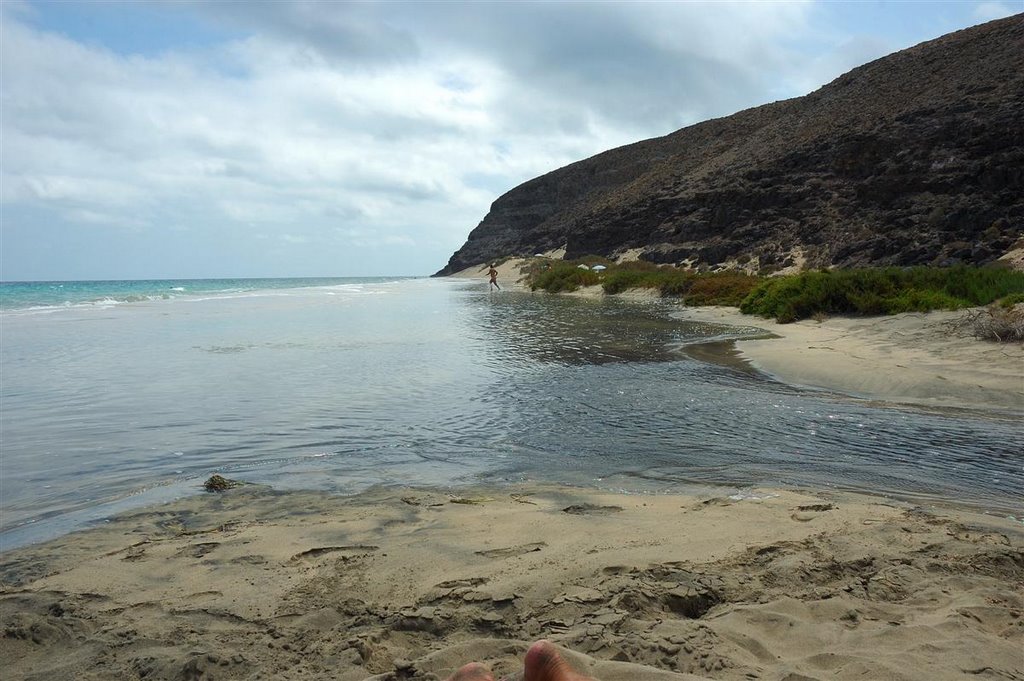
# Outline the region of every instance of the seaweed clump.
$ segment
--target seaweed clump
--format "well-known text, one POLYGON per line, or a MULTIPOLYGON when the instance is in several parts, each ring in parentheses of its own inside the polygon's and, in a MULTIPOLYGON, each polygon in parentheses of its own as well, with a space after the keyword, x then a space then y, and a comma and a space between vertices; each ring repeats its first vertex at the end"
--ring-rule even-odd
POLYGON ((225 478, 218 474, 214 474, 203 485, 206 491, 213 492, 221 492, 233 488, 241 486, 243 483, 238 481, 225 478))

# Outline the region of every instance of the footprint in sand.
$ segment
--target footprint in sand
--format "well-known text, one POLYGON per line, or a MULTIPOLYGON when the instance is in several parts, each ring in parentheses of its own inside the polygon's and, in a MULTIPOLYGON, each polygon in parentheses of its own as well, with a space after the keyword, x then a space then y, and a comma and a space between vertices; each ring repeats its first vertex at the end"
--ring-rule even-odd
POLYGON ((401 501, 406 504, 413 506, 438 507, 444 506, 445 502, 438 497, 422 496, 407 496, 401 498, 401 501))
POLYGON ((504 558, 516 556, 539 551, 548 545, 543 542, 533 543, 509 547, 479 551, 474 552, 478 555, 490 558, 504 558))
POLYGON ((605 506, 590 504, 579 504, 577 505, 572 505, 562 509, 562 512, 573 515, 608 515, 624 511, 622 507, 613 505, 605 506))
POLYGON ((482 577, 470 577, 472 578, 459 579, 446 581, 436 584, 434 588, 451 589, 462 587, 475 587, 487 583, 489 579, 482 577))
POLYGON ((721 506, 725 507, 734 505, 734 501, 724 497, 714 497, 702 501, 694 507, 697 510, 711 506, 721 506))
POLYGON ((131 562, 143 560, 146 556, 146 548, 140 545, 136 545, 128 548, 121 560, 131 562))
POLYGON ((202 543, 190 544, 177 551, 179 556, 186 556, 196 558, 200 558, 208 554, 220 546, 220 542, 206 542, 202 543))
POLYGON ((207 601, 212 598, 218 598, 223 596, 222 591, 211 590, 203 591, 190 594, 183 599, 187 602, 207 601))
POLYGON ((835 506, 829 503, 817 504, 801 505, 796 507, 796 512, 791 515, 791 519, 800 522, 810 522, 816 518, 818 513, 834 510, 835 506))
POLYGON ((287 564, 292 565, 300 563, 308 559, 314 559, 329 553, 340 552, 350 552, 367 553, 377 551, 380 547, 372 545, 347 545, 343 546, 337 546, 315 547, 301 552, 294 555, 288 560, 287 564))

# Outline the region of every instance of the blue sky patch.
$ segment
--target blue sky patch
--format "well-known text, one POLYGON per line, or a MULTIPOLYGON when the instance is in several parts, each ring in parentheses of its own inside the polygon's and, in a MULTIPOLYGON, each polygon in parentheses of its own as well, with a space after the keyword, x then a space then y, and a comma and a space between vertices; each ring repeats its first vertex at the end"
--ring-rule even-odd
POLYGON ((185 5, 150 2, 106 2, 94 0, 90 2, 44 1, 37 0, 30 5, 31 9, 22 16, 27 23, 40 30, 57 33, 87 45, 99 46, 122 55, 155 56, 171 51, 184 51, 207 48, 221 43, 245 37, 245 35, 218 25, 185 5))

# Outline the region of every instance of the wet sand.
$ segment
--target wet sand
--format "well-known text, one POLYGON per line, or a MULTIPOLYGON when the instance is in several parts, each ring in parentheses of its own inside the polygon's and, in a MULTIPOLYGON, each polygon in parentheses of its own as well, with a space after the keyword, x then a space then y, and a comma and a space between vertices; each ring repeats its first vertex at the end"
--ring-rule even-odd
POLYGON ((620 495, 541 485, 456 491, 388 488, 348 498, 311 493, 278 493, 254 486, 199 496, 114 519, 101 527, 5 554, 0 567, 4 679, 268 679, 442 679, 466 661, 481 660, 500 674, 515 673, 528 642, 544 636, 574 651, 577 666, 602 679, 910 679, 1021 678, 1024 673, 1024 526, 1018 521, 949 510, 924 510, 871 498, 760 490, 748 498, 620 495))

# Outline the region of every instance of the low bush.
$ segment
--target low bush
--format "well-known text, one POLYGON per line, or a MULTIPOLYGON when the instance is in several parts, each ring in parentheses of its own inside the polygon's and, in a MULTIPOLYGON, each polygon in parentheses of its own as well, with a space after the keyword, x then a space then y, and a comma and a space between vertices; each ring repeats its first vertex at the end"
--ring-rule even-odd
POLYGON ((940 309, 954 309, 988 304, 1002 297, 1024 293, 1024 273, 994 268, 977 268, 960 266, 952 268, 876 268, 853 270, 817 271, 765 280, 742 301, 740 308, 744 313, 770 317, 784 323, 810 317, 816 313, 874 315, 940 309))
POLYGON ((998 301, 999 305, 1005 308, 1012 308, 1019 304, 1024 303, 1024 293, 1016 293, 1009 295, 1002 298, 998 301))
POLYGON ((822 270, 781 277, 765 278, 738 272, 701 273, 643 262, 617 264, 595 256, 572 261, 547 261, 533 265, 529 279, 531 289, 554 292, 573 291, 581 287, 601 284, 605 293, 614 294, 633 288, 656 288, 663 297, 679 297, 687 305, 738 305, 744 313, 774 318, 783 323, 807 318, 847 314, 876 315, 982 306, 996 302, 1008 309, 1024 300, 1024 273, 1006 269, 966 267, 942 268, 873 268, 853 270, 822 270), (580 264, 603 264, 607 268, 601 272, 580 268, 580 264))
POLYGON ((762 278, 738 272, 721 272, 717 273, 700 274, 693 276, 689 289, 682 294, 685 304, 694 306, 713 305, 738 306, 755 288, 760 282, 762 278))
POLYGON ((617 268, 613 270, 606 271, 602 278, 602 286, 604 291, 609 294, 616 294, 632 288, 658 288, 663 277, 662 272, 658 270, 623 268, 617 268))
POLYGON ((698 273, 669 266, 661 266, 641 261, 617 264, 600 258, 588 257, 573 261, 548 262, 531 272, 529 282, 532 290, 544 290, 552 292, 573 291, 580 287, 600 283, 605 293, 616 294, 631 289, 642 288, 657 289, 663 297, 679 297, 688 305, 737 305, 753 290, 760 280, 758 277, 738 272, 698 273), (579 264, 604 264, 606 269, 600 272, 579 268, 579 264))
POLYGON ((540 289, 554 293, 575 291, 582 286, 589 286, 599 284, 601 279, 598 273, 588 269, 579 268, 575 262, 564 262, 554 261, 548 263, 549 267, 541 270, 530 276, 529 283, 531 290, 536 290, 540 289))

